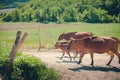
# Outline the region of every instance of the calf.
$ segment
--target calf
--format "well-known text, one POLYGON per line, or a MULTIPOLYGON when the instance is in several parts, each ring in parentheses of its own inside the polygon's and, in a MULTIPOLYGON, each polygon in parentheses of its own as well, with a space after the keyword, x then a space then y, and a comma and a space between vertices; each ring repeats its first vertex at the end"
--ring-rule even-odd
POLYGON ((67 50, 68 42, 57 42, 55 45, 55 46, 57 49, 61 49, 63 52, 63 53, 60 59, 62 59, 65 54, 65 53, 69 55, 70 59, 70 62, 72 60, 71 56, 69 52, 69 50, 67 50))

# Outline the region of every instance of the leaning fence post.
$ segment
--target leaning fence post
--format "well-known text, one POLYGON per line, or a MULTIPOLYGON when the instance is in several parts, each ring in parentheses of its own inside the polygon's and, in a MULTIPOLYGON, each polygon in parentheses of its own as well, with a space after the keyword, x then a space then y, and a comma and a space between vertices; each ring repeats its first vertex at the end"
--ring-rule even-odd
POLYGON ((21 47, 28 34, 26 31, 21 39, 20 40, 21 35, 21 31, 18 31, 16 37, 13 47, 8 58, 8 63, 6 67, 7 67, 8 72, 10 72, 11 69, 14 61, 17 53, 18 51, 21 47))
POLYGON ((16 35, 16 38, 13 46, 10 53, 8 60, 9 62, 11 60, 14 55, 15 57, 14 53, 15 55, 14 50, 20 39, 21 35, 21 31, 18 31, 16 35))

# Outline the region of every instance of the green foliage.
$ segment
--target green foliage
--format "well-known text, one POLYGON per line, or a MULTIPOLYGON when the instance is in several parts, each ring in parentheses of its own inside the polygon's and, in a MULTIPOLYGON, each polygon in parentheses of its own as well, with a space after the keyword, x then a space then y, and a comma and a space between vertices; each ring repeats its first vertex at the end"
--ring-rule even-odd
MULTIPOLYGON (((8 16, 7 17, 9 17, 9 21, 17 22, 40 22, 45 23, 54 22, 58 23, 69 22, 81 22, 83 21, 93 23, 113 22, 120 22, 117 20, 115 20, 120 12, 120 5, 119 0, 105 0, 107 1, 99 0, 50 0, 32 0, 30 1, 24 5, 22 5, 15 10, 15 11, 8 16), (10 17, 11 15, 11 19, 10 17)), ((6 17, 2 19, 5 21, 8 21, 8 19, 6 17)))
POLYGON ((10 14, 6 14, 2 19, 2 21, 4 21, 8 22, 12 20, 12 18, 10 14))
POLYGON ((103 10, 100 8, 97 9, 93 7, 89 7, 88 9, 83 12, 84 16, 85 17, 83 17, 85 21, 91 23, 95 23, 99 22, 99 23, 103 22, 107 22, 108 23, 113 21, 112 18, 112 16, 106 14, 108 13, 104 10, 103 10))
POLYGON ((0 13, 0 23, 7 14, 5 13, 0 13))
POLYGON ((5 43, 1 43, 3 44, 0 44, 0 74, 2 69, 2 68, 8 57, 8 52, 10 51, 10 47, 8 47, 5 43), (6 48, 7 48, 7 49, 6 50, 6 48))
POLYGON ((120 12, 120 0, 105 0, 101 6, 102 8, 108 11, 108 14, 117 16, 120 12))
POLYGON ((18 80, 20 76, 21 77, 23 78, 21 79, 28 80, 46 80, 50 79, 53 80, 57 80, 58 76, 57 73, 55 73, 52 69, 48 69, 45 65, 46 64, 44 64, 38 59, 32 56, 26 55, 19 55, 19 58, 18 56, 14 64, 14 65, 13 69, 14 67, 14 71, 12 73, 12 77, 13 79, 17 79, 18 80), (17 75, 15 74, 18 73, 17 75))
POLYGON ((3 75, 4 79, 5 80, 57 80, 59 79, 59 75, 52 69, 46 67, 45 64, 43 64, 40 60, 33 56, 31 56, 27 54, 22 54, 22 52, 19 52, 17 55, 16 60, 15 60, 13 65, 13 69, 11 73, 7 73, 5 66, 7 61, 9 51, 8 53, 8 51, 7 46, 1 46, 0 44, 0 73, 3 75))

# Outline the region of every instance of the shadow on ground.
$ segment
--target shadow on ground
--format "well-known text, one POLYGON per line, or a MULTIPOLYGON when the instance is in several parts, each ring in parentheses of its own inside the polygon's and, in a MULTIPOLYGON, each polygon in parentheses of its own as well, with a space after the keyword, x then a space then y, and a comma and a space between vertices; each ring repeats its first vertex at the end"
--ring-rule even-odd
POLYGON ((114 66, 108 66, 104 67, 96 66, 86 66, 82 65, 81 67, 75 68, 68 68, 68 70, 75 71, 81 72, 79 71, 83 70, 96 71, 102 71, 106 72, 110 71, 115 72, 120 72, 120 68, 118 68, 114 66))

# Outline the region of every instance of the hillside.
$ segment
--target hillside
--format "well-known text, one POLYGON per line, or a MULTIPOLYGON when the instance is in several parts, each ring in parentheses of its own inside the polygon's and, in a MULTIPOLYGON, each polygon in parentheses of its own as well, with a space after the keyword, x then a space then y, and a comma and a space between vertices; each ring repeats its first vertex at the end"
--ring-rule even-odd
POLYGON ((32 0, 27 3, 26 4, 19 7, 14 11, 10 14, 5 15, 1 14, 2 18, 1 20, 7 22, 11 21, 16 22, 38 22, 45 23, 54 22, 58 23, 69 22, 81 22, 98 23, 103 23, 116 22, 120 22, 120 4, 119 0, 104 0, 106 1, 100 0, 50 0, 32 0))

